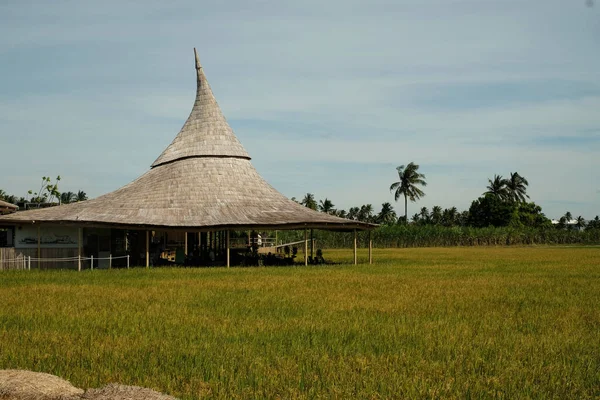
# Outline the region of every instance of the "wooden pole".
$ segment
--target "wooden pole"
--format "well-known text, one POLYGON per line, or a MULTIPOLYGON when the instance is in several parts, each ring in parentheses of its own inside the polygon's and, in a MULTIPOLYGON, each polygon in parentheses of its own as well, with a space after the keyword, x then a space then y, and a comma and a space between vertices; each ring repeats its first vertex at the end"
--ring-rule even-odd
POLYGON ((41 269, 41 260, 40 262, 41 254, 41 227, 42 226, 38 225, 37 234, 37 251, 38 265, 38 269, 41 269))
POLYGON ((308 264, 308 231, 309 230, 305 229, 304 234, 304 263, 306 267, 308 264))
POLYGON ((227 230, 226 235, 226 262, 227 268, 230 268, 230 232, 231 231, 227 230))
POLYGON ((150 250, 150 233, 147 229, 146 231, 146 268, 149 268, 150 262, 149 258, 150 250))
POLYGON ((314 241, 313 230, 312 227, 310 231, 311 241, 311 248, 310 250, 311 260, 314 260, 314 241))
POLYGON ((78 230, 78 269, 79 273, 81 271, 81 267, 82 245, 82 238, 83 236, 81 227, 79 227, 78 230))
POLYGON ((184 235, 184 255, 188 256, 188 232, 185 232, 184 235))
POLYGON ((373 259, 372 255, 373 247, 372 235, 372 231, 369 231, 369 264, 373 264, 373 259))
POLYGON ((358 230, 354 229, 354 234, 353 249, 354 261, 354 265, 357 265, 357 231, 358 230))

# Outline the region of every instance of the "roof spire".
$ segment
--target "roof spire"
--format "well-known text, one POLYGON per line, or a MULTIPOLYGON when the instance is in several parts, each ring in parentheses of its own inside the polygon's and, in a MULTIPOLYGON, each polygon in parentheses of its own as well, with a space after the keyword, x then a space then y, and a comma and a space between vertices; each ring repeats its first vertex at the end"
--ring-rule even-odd
POLYGON ((190 115, 177 136, 152 165, 154 167, 180 159, 194 157, 227 157, 251 159, 228 124, 211 90, 199 60, 197 51, 194 47, 196 73, 197 77, 197 88, 196 99, 190 115))

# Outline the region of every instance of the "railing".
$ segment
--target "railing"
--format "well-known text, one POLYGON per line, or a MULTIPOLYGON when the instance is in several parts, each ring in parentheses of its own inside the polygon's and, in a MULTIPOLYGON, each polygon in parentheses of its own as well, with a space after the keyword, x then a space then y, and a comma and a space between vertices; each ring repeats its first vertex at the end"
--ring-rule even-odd
POLYGON ((86 261, 90 261, 90 269, 94 271, 94 261, 96 261, 96 269, 100 260, 109 260, 109 268, 112 268, 112 261, 119 259, 127 259, 127 268, 130 268, 130 255, 114 257, 110 254, 109 257, 83 257, 79 256, 75 257, 51 258, 40 258, 28 256, 24 256, 21 254, 11 259, 5 258, 0 259, 0 270, 6 270, 10 269, 21 270, 31 270, 31 263, 33 262, 39 264, 47 262, 56 263, 64 262, 73 264, 72 263, 77 262, 80 270, 82 269, 82 262, 86 261))

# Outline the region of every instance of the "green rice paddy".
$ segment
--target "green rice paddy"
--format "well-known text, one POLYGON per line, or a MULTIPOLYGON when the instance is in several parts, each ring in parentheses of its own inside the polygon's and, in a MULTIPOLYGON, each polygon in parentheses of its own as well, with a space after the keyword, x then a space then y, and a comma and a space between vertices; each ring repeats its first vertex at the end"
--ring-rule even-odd
MULTIPOLYGON (((185 399, 204 398, 600 398, 600 247, 462 248, 375 249, 375 264, 267 268, 197 269, 170 268, 97 271, 9 271, 0 273, 0 368, 17 368, 50 373, 63 377, 79 387, 96 387, 112 382, 148 387, 185 399)), ((351 262, 352 250, 325 250, 327 260, 351 262)), ((367 261, 366 251, 359 252, 359 260, 367 261)))

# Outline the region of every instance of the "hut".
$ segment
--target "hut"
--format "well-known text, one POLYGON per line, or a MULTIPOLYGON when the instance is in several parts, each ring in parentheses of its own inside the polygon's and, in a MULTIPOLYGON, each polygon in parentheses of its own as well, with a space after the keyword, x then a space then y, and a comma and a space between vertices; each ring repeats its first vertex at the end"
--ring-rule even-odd
MULTIPOLYGON (((25 211, 0 217, 0 224, 13 224, 16 228, 15 241, 40 257, 44 246, 62 250, 61 256, 82 256, 82 248, 86 255, 94 254, 98 257, 128 251, 140 256, 132 262, 150 264, 151 248, 165 246, 174 241, 184 245, 185 252, 189 252, 189 242, 194 242, 203 251, 214 248, 222 254, 225 265, 230 266, 230 236, 232 232, 265 230, 304 229, 305 265, 307 261, 307 230, 312 228, 355 232, 354 253, 356 263, 356 230, 371 230, 375 225, 341 218, 311 210, 285 197, 266 182, 252 166, 250 157, 227 122, 216 101, 194 48, 197 86, 196 98, 188 119, 172 142, 152 164, 150 170, 132 182, 114 191, 91 200, 44 209, 25 211), (125 238, 114 230, 126 230, 132 234, 125 238), (157 235, 157 232, 169 232, 169 235, 157 235)), ((45 254, 56 258, 58 252, 45 254)))

